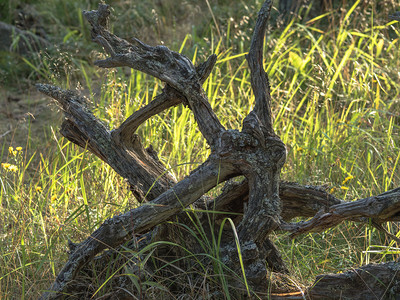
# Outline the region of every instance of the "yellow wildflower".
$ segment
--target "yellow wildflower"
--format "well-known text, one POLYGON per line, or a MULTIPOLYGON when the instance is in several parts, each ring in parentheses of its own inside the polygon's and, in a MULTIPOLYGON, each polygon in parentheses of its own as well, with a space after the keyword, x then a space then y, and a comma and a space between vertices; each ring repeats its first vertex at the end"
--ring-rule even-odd
POLYGON ((18 146, 20 147, 16 147, 16 149, 19 153, 20 152, 22 151, 22 147, 18 146))
POLYGON ((5 168, 3 169, 8 170, 11 165, 12 164, 6 163, 1 163, 2 168, 5 168))
POLYGON ((335 190, 334 186, 333 188, 330 189, 329 193, 332 194, 335 190))
POLYGON ((343 186, 341 186, 341 189, 344 190, 348 190, 350 188, 343 186))
POLYGON ((350 180, 354 178, 351 174, 350 176, 346 177, 342 183, 342 185, 343 185, 349 181, 350 180))
POLYGON ((8 149, 9 150, 9 154, 12 155, 14 154, 14 148, 10 146, 8 149))
POLYGON ((51 198, 51 202, 54 202, 57 198, 57 196, 56 195, 52 195, 51 198))
POLYGON ((39 186, 38 186, 35 188, 36 192, 41 192, 42 190, 43 189, 39 186))
POLYGON ((8 169, 9 171, 16 172, 18 171, 18 167, 15 165, 10 165, 8 169))
POLYGON ((296 151, 300 152, 304 150, 302 147, 300 147, 296 149, 298 150, 296 151))

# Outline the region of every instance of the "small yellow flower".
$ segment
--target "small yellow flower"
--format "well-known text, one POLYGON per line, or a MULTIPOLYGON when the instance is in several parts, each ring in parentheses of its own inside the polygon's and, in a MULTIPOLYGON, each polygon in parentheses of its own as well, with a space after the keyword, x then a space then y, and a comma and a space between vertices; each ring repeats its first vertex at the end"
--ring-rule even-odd
POLYGON ((17 172, 18 171, 18 167, 15 165, 10 165, 8 169, 9 171, 13 172, 17 172))
POLYGON ((3 169, 8 170, 11 165, 12 164, 6 163, 1 163, 2 168, 5 168, 3 169))
POLYGON ((305 150, 301 147, 297 148, 298 153, 299 152, 303 152, 301 151, 305 150))
POLYGON ((14 148, 10 146, 8 149, 9 150, 9 154, 12 155, 14 154, 14 148))
POLYGON ((329 193, 332 194, 335 190, 334 186, 333 188, 330 189, 329 193))
POLYGON ((52 195, 51 198, 51 202, 54 202, 57 198, 57 196, 56 195, 52 195))
POLYGON ((344 190, 348 190, 350 188, 343 186, 341 186, 341 189, 344 190))
POLYGON ((16 149, 19 153, 20 152, 22 151, 22 147, 18 146, 20 147, 16 147, 16 149))
POLYGON ((41 192, 42 190, 42 189, 40 186, 36 186, 35 190, 37 191, 35 192, 41 192))
POLYGON ((342 185, 343 185, 348 182, 348 181, 353 179, 354 178, 351 174, 350 176, 346 177, 342 183, 342 185))

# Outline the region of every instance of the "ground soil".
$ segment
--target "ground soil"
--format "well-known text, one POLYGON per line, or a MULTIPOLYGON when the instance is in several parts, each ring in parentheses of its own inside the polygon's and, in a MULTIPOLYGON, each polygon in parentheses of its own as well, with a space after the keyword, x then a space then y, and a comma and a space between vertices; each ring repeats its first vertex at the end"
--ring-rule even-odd
POLYGON ((40 147, 47 147, 44 143, 45 137, 52 134, 51 129, 57 130, 62 120, 62 114, 57 109, 55 105, 51 103, 47 97, 37 91, 33 88, 19 92, 12 92, 2 88, 0 91, 0 144, 2 148, 7 150, 9 146, 15 147, 20 146, 25 149, 32 145, 40 145, 40 147))

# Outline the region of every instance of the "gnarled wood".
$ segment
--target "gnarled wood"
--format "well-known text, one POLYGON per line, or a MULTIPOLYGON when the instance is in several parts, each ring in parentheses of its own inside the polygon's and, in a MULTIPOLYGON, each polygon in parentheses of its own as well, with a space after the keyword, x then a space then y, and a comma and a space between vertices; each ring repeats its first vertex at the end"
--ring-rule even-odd
POLYGON ((42 298, 45 299, 53 299, 59 297, 60 294, 76 276, 78 272, 86 263, 103 250, 117 247, 132 238, 134 234, 140 234, 145 232, 157 225, 165 221, 195 201, 212 188, 217 185, 218 180, 227 180, 232 172, 229 168, 226 168, 220 173, 219 165, 211 162, 206 162, 195 170, 192 174, 158 197, 154 200, 128 212, 108 220, 101 225, 88 239, 76 246, 70 256, 68 261, 60 272, 52 286, 49 293, 45 293, 42 298), (203 185, 197 185, 199 181, 203 185))
POLYGON ((250 49, 249 53, 246 57, 251 73, 251 83, 255 98, 255 105, 253 110, 261 123, 260 128, 265 136, 275 136, 272 125, 271 100, 268 76, 264 70, 263 63, 264 63, 263 54, 263 48, 267 25, 272 5, 272 1, 265 1, 264 5, 261 8, 257 20, 254 32, 252 37, 250 49))
POLYGON ((176 183, 175 179, 155 157, 144 149, 137 134, 131 137, 130 144, 122 147, 114 142, 109 131, 101 121, 96 118, 88 108, 88 100, 71 91, 66 91, 50 85, 38 84, 37 89, 43 93, 57 100, 63 111, 66 118, 62 126, 61 132, 66 138, 84 148, 86 148, 99 157, 108 164, 119 174, 128 181, 133 192, 139 201, 150 200, 154 199, 169 188, 176 183))
POLYGON ((372 264, 337 274, 329 274, 319 275, 316 279, 314 284, 307 290, 307 296, 312 299, 318 300, 327 299, 331 300, 336 299, 350 300, 391 299, 395 300, 399 299, 400 291, 400 262, 391 262, 383 264, 372 264))
MULTIPOLYGON (((281 216, 283 220, 289 221, 296 217, 313 217, 320 211, 328 211, 331 206, 343 203, 345 202, 328 193, 324 187, 308 185, 304 186, 294 182, 289 182, 281 181, 279 184, 279 197, 282 202, 282 211, 281 216)), ((222 192, 217 198, 209 201, 206 209, 213 210, 231 212, 243 212, 243 206, 248 202, 249 194, 249 189, 248 180, 244 178, 241 182, 229 181, 226 183, 222 192)), ((226 217, 225 215, 221 215, 221 217, 226 217)))
POLYGON ((362 218, 372 218, 375 222, 380 223, 391 221, 400 221, 400 188, 397 188, 379 195, 358 200, 351 202, 347 202, 331 206, 328 211, 320 211, 311 219, 307 221, 294 224, 285 224, 281 228, 292 232, 293 236, 312 231, 322 231, 335 226, 345 220, 351 220, 358 221, 362 218))
MULTIPOLYGON (((263 48, 268 18, 273 1, 267 0, 260 10, 247 59, 251 73, 251 83, 255 98, 254 108, 243 120, 242 130, 226 130, 213 112, 201 85, 210 73, 216 61, 215 55, 196 68, 188 58, 163 46, 151 47, 134 38, 131 43, 111 33, 108 29, 109 5, 100 4, 98 10, 83 13, 91 25, 93 41, 101 45, 110 57, 95 63, 98 67, 109 68, 126 66, 146 73, 163 81, 166 85, 161 95, 157 96, 151 103, 134 113, 117 129, 110 131, 90 112, 88 100, 70 91, 65 91, 50 85, 40 84, 36 87, 42 92, 56 99, 62 108, 66 118, 60 132, 71 141, 98 156, 129 182, 134 194, 139 201, 149 201, 136 208, 106 221, 89 237, 80 244, 72 244, 69 258, 50 290, 43 295, 44 299, 60 298, 65 291, 69 290, 79 271, 105 249, 114 249, 138 235, 147 234, 143 244, 162 238, 174 240, 174 236, 167 225, 160 225, 174 216, 185 223, 182 210, 193 204, 207 213, 199 216, 198 220, 207 226, 211 235, 219 234, 205 221, 209 216, 207 209, 235 214, 234 223, 237 227, 242 265, 241 265, 233 235, 223 228, 219 258, 229 270, 246 277, 253 290, 276 299, 298 299, 304 296, 304 291, 288 294, 272 294, 268 292, 267 269, 282 273, 290 273, 279 253, 269 236, 273 230, 289 230, 295 234, 332 227, 344 220, 361 221, 365 218, 372 218, 376 224, 400 219, 399 189, 353 202, 344 202, 332 196, 320 187, 302 186, 292 183, 280 182, 280 172, 286 158, 286 147, 273 130, 270 89, 267 76, 263 67, 263 48), (211 153, 208 159, 179 183, 164 167, 151 147, 144 149, 135 130, 147 119, 168 108, 182 103, 189 106, 193 113, 200 130, 210 146, 211 153), (238 176, 246 177, 240 183, 228 182, 218 197, 208 200, 204 195, 211 189, 224 182, 238 176), (294 224, 282 222, 299 216, 308 217, 314 216, 310 221, 294 224), (153 236, 148 232, 158 225, 153 236)), ((397 280, 398 263, 364 268, 379 278, 391 270, 397 270, 393 280, 397 280)), ((327 293, 321 285, 322 279, 308 289, 308 297, 315 299, 327 293)), ((362 275, 362 280, 370 282, 375 288, 374 294, 389 295, 382 287, 362 275)), ((219 222, 226 215, 222 213, 214 219, 219 222)), ((232 279, 231 286, 242 285, 232 279)), ((192 253, 200 253, 198 246, 192 253)), ((389 282, 387 286, 398 287, 389 282)), ((350 274, 348 278, 356 278, 350 274)))
MULTIPOLYGON (((179 104, 185 102, 185 98, 177 91, 168 85, 167 85, 161 94, 155 97, 149 104, 135 112, 129 117, 116 129, 112 131, 112 137, 117 143, 129 141, 130 138, 141 124, 142 124, 148 119, 171 107, 179 104)), ((208 78, 217 59, 217 55, 211 55, 205 62, 196 67, 196 71, 201 83, 202 83, 208 78)))
POLYGON ((196 70, 191 61, 185 56, 170 50, 164 46, 151 47, 136 39, 136 45, 131 44, 127 41, 116 36, 107 30, 107 22, 103 22, 110 14, 108 5, 104 4, 100 4, 98 10, 87 12, 83 14, 92 26, 92 34, 93 40, 103 46, 106 51, 111 57, 104 60, 95 61, 96 65, 103 68, 128 67, 141 71, 157 78, 169 85, 181 93, 187 100, 190 107, 193 111, 196 120, 200 130, 207 141, 212 148, 215 146, 216 140, 224 129, 220 122, 212 110, 207 98, 201 86, 196 70))

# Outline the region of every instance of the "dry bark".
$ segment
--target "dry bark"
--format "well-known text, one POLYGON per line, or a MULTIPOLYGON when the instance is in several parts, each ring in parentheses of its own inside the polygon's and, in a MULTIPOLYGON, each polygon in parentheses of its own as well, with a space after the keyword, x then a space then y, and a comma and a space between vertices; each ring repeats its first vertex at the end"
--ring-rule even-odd
POLYGON ((345 202, 332 206, 326 211, 321 210, 310 220, 293 224, 286 224, 282 225, 282 229, 292 232, 293 236, 312 231, 316 232, 325 230, 333 227, 345 220, 362 221, 366 218, 371 219, 379 224, 389 221, 400 221, 400 187, 375 196, 361 199, 351 202, 345 202))
MULTIPOLYGON (((251 83, 255 98, 254 109, 245 117, 241 130, 228 130, 223 127, 213 111, 203 90, 202 84, 210 73, 216 61, 215 55, 196 68, 188 58, 163 46, 151 47, 136 39, 131 43, 112 34, 108 29, 109 5, 100 4, 98 10, 83 13, 92 27, 92 39, 103 47, 109 58, 95 62, 98 67, 109 68, 126 66, 141 71, 157 78, 166 83, 163 92, 150 103, 133 114, 117 129, 110 131, 90 111, 88 101, 75 93, 44 84, 37 84, 37 89, 55 99, 64 111, 65 119, 60 132, 66 138, 99 157, 127 181, 141 206, 106 221, 82 243, 72 244, 69 259, 48 291, 42 295, 43 300, 61 298, 64 292, 68 291, 82 268, 105 249, 114 249, 138 235, 147 234, 155 227, 175 216, 184 221, 183 209, 194 203, 199 208, 239 213, 239 217, 235 219, 244 267, 240 265, 233 236, 228 234, 221 240, 221 259, 227 267, 239 274, 244 271, 251 288, 264 294, 266 287, 266 274, 268 269, 283 273, 289 272, 277 249, 268 237, 273 230, 285 230, 298 233, 329 228, 345 220, 362 221, 366 218, 371 218, 378 224, 399 219, 399 188, 383 194, 349 203, 337 199, 320 187, 302 186, 294 183, 280 182, 279 176, 286 157, 286 147, 272 128, 271 99, 268 77, 263 68, 263 46, 268 18, 273 2, 266 0, 259 13, 247 58, 251 75, 251 83), (211 153, 207 160, 178 183, 158 159, 156 151, 151 147, 144 149, 135 131, 146 120, 166 109, 181 103, 188 106, 192 111, 201 132, 211 148, 211 153), (207 200, 204 193, 226 181, 225 187, 216 199, 207 200), (310 221, 293 224, 285 222, 299 216, 306 217, 315 216, 310 221), (239 183, 227 180, 244 175, 244 180, 239 183)), ((146 239, 143 243, 151 242, 156 238, 173 239, 173 233, 166 227, 161 226, 151 239, 146 239)), ((393 265, 368 268, 378 278, 393 265)), ((317 284, 308 290, 308 296, 317 299, 317 284)), ((282 294, 273 297, 290 297, 282 294)))
POLYGON ((343 273, 321 275, 317 277, 313 286, 308 291, 309 298, 318 300, 329 299, 357 300, 382 299, 400 299, 400 262, 391 262, 383 264, 371 264, 358 268, 349 270, 343 273))

